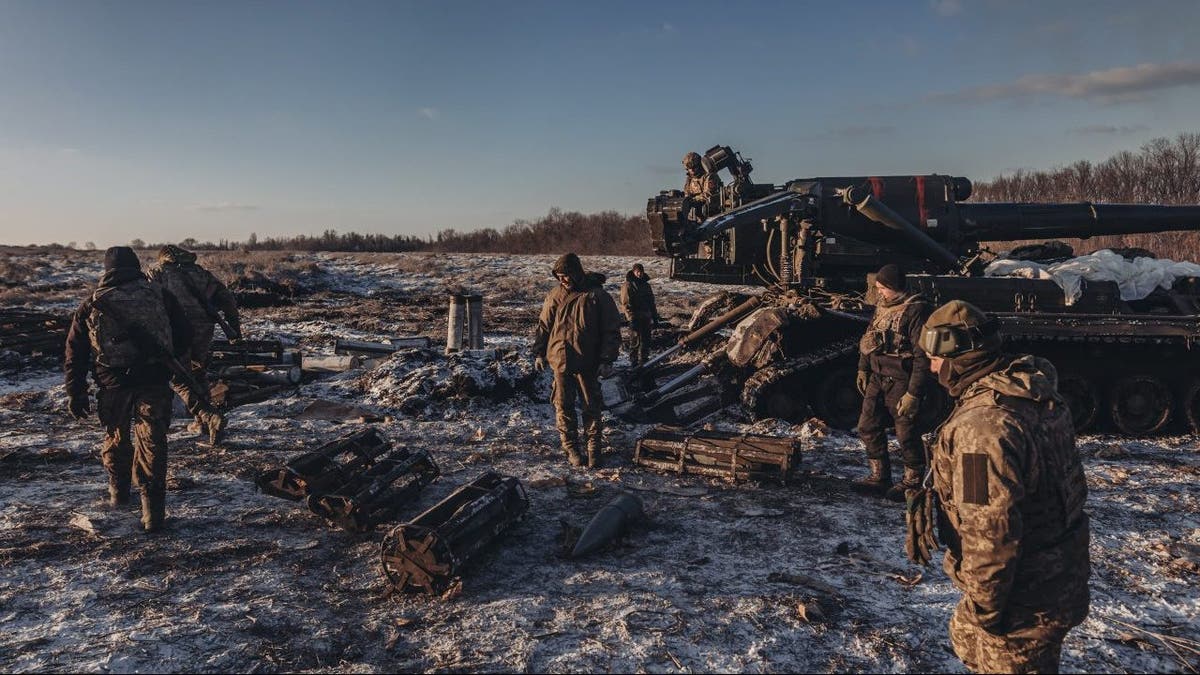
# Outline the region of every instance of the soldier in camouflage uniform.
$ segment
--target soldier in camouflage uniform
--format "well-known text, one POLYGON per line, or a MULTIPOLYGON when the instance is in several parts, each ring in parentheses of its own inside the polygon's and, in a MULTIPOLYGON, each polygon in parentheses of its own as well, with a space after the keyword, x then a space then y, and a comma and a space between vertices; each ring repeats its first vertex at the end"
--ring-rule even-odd
POLYGON ((688 152, 683 159, 686 175, 683 191, 685 197, 691 206, 688 210, 690 216, 697 221, 720 212, 720 194, 722 182, 716 172, 710 172, 704 165, 704 160, 698 153, 688 152))
POLYGON ((966 666, 976 672, 1057 672, 1065 633, 1085 619, 1089 608, 1089 521, 1084 509, 1088 488, 1077 452, 1071 413, 1057 390, 1056 369, 1043 358, 1002 354, 996 323, 970 304, 954 300, 935 311, 927 320, 920 340, 941 383, 956 400, 956 407, 940 430, 932 451, 933 487, 940 502, 939 531, 947 548, 943 568, 963 595, 949 623, 951 644, 966 666))
POLYGON ((636 367, 645 361, 649 355, 651 335, 653 324, 662 318, 658 314, 653 291, 643 265, 638 263, 632 266, 620 291, 620 307, 630 324, 630 361, 632 366, 636 367))
POLYGON ((137 256, 129 247, 113 247, 106 251, 104 273, 94 292, 85 299, 73 316, 65 351, 65 385, 69 400, 69 412, 77 419, 86 419, 90 414, 87 374, 90 370, 97 385, 97 414, 106 431, 100 458, 108 475, 110 503, 114 506, 129 504, 131 483, 141 489, 143 527, 151 533, 162 527, 165 515, 167 440, 173 394, 168 386, 170 375, 162 354, 185 353, 193 333, 182 308, 172 295, 143 276, 137 256))
MULTIPOLYGON (((233 334, 225 336, 231 340, 240 339, 240 325, 236 301, 224 284, 208 271, 196 263, 196 254, 174 245, 166 245, 158 252, 158 265, 149 271, 148 276, 173 294, 182 306, 195 331, 185 361, 194 379, 204 390, 208 390, 207 372, 210 360, 214 328, 220 312, 233 334)), ((175 377, 171 386, 180 397, 195 420, 192 429, 207 431, 210 443, 215 445, 222 440, 226 425, 224 417, 216 412, 204 412, 200 398, 175 377)))
POLYGON ((871 323, 860 342, 860 354, 856 384, 864 399, 857 429, 867 451, 870 474, 856 483, 870 490, 884 493, 890 498, 902 501, 905 489, 918 486, 925 471, 925 451, 917 421, 922 393, 930 377, 927 356, 917 343, 924 321, 931 310, 922 295, 907 293, 904 273, 893 263, 880 269, 875 278, 875 289, 879 297, 871 323), (886 428, 894 426, 905 467, 902 482, 893 488, 886 428))
POLYGON ((539 371, 552 366, 554 379, 553 400, 562 447, 572 466, 580 466, 578 423, 575 408, 577 399, 581 401, 587 445, 587 465, 595 467, 601 454, 603 401, 598 378, 610 376, 620 348, 620 324, 616 304, 603 287, 605 275, 597 273, 586 273, 578 256, 568 252, 553 265, 553 272, 559 283, 546 297, 540 314, 534 348, 535 364, 539 371))

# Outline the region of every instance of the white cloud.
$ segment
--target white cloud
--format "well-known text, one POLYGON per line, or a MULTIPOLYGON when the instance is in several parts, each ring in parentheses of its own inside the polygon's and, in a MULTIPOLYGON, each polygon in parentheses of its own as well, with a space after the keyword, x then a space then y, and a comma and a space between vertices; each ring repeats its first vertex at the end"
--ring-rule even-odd
POLYGON ((439 109, 435 107, 423 107, 418 109, 419 116, 429 120, 437 120, 440 115, 439 109))
POLYGON ((932 102, 979 103, 1045 96, 1117 102, 1145 99, 1151 92, 1174 88, 1200 85, 1200 62, 1179 62, 1168 64, 1142 64, 1074 75, 1040 74, 1025 75, 1012 82, 969 88, 954 92, 936 94, 930 97, 932 102))
POLYGON ((963 8, 960 0, 930 0, 930 7, 938 14, 942 16, 953 16, 961 13, 963 8))

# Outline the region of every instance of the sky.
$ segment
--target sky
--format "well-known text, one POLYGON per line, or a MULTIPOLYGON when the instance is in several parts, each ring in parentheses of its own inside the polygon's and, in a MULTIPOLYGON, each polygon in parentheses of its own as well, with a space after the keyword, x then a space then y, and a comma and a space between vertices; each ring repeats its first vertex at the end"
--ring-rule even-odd
POLYGON ((1048 168, 1082 159, 1099 160, 1152 139, 1200 129, 1200 1, 889 0, 878 2, 414 2, 208 2, 0 0, 0 244, 92 242, 102 247, 131 241, 235 240, 336 230, 424 236, 446 228, 469 230, 537 218, 551 209, 640 213, 648 196, 682 185, 681 156, 723 143, 752 159, 761 183, 824 175, 947 173, 984 180, 1017 168, 1048 168))

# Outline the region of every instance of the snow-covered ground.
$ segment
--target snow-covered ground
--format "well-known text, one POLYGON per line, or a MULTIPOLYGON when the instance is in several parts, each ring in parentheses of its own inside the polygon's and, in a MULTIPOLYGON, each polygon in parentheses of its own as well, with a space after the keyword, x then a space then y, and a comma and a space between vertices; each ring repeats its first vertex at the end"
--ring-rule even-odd
MULTIPOLYGON (((799 437, 805 473, 787 486, 742 486, 652 474, 629 464, 634 442, 646 428, 610 421, 605 469, 569 469, 559 452, 545 384, 522 354, 504 351, 498 363, 413 350, 397 354, 371 372, 346 373, 304 385, 294 395, 238 408, 231 414, 231 443, 220 449, 205 448, 177 419, 171 438, 169 532, 149 537, 138 531, 137 508, 114 510, 104 506, 105 481, 97 457, 100 429, 67 417, 60 374, 35 368, 0 380, 0 670, 409 671, 962 671, 947 642, 946 623, 958 596, 939 567, 918 568, 904 558, 902 508, 853 494, 842 480, 863 473, 863 451, 855 436, 775 420, 746 425, 730 412, 709 421, 722 428, 799 437), (404 515, 414 515, 489 468, 521 478, 532 502, 525 520, 467 571, 460 594, 447 600, 388 595, 379 567, 379 533, 358 537, 331 528, 298 505, 257 493, 252 479, 258 472, 361 427, 357 421, 334 422, 303 412, 317 399, 351 404, 386 417, 379 429, 397 442, 430 449, 443 474, 404 515), (642 497, 648 517, 615 548, 579 562, 558 556, 563 523, 581 527, 622 488, 642 497), (506 397, 463 395, 500 382, 519 385, 506 397)), ((1062 665, 1066 671, 1190 671, 1200 668, 1200 657, 1183 643, 1165 644, 1155 634, 1200 640, 1200 500, 1195 489, 1200 463, 1194 436, 1138 440, 1083 437, 1093 529, 1092 616, 1067 639, 1062 665)), ((526 344, 543 295, 551 287, 551 256, 307 255, 315 294, 293 307, 247 311, 250 335, 288 335, 312 353, 330 353, 334 339, 421 334, 443 340, 447 288, 466 287, 486 294, 487 347, 514 349, 526 344)), ((665 315, 681 320, 712 288, 666 280, 663 260, 645 260, 665 315)), ((94 256, 73 270, 56 262, 36 282, 53 289, 95 273, 94 256)), ((588 258, 585 265, 606 273, 614 294, 633 258, 588 258)))

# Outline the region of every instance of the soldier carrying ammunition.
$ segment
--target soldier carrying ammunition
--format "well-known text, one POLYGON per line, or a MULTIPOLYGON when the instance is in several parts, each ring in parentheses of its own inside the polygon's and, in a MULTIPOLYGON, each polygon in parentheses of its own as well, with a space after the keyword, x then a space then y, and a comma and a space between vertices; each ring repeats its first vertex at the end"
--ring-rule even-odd
POLYGON ((631 335, 630 344, 630 361, 632 366, 636 368, 648 358, 653 324, 661 319, 657 311, 653 290, 651 287, 649 277, 641 263, 635 263, 627 274, 619 295, 621 309, 629 322, 631 335))
POLYGON ((194 330, 174 296, 144 276, 135 252, 127 247, 112 247, 105 252, 105 271, 95 290, 74 313, 66 344, 64 369, 70 414, 81 421, 90 415, 87 375, 90 370, 98 388, 96 396, 97 415, 106 430, 100 457, 109 479, 109 500, 114 507, 129 504, 131 483, 141 489, 143 527, 149 532, 160 530, 164 522, 167 463, 167 440, 173 395, 168 385, 172 367, 181 368, 174 356, 187 351, 194 330))
POLYGON ((927 356, 917 343, 923 323, 930 310, 922 295, 905 292, 905 275, 896 264, 881 267, 875 278, 875 288, 879 298, 871 323, 860 342, 860 354, 856 384, 864 399, 857 429, 867 451, 870 474, 855 483, 874 491, 885 492, 890 499, 903 501, 904 489, 918 485, 925 471, 925 452, 917 422, 922 392, 929 378, 927 356), (905 466, 902 482, 893 489, 886 431, 890 419, 893 423, 905 466))
MULTIPOLYGON (((957 403, 932 448, 932 487, 940 503, 938 530, 947 549, 942 566, 962 595, 949 624, 952 647, 972 672, 1058 672, 1062 643, 1068 631, 1086 618, 1089 607, 1089 519, 1084 510, 1088 488, 1077 451, 1071 412, 1057 390, 1057 373, 1049 361, 1036 356, 1002 354, 998 324, 972 305, 955 300, 939 308, 927 319, 920 340, 940 381, 957 403)), ((934 511, 929 493, 909 491, 909 556, 922 564, 930 559, 932 518, 913 518, 934 511)))
MULTIPOLYGON (((235 299, 223 283, 196 262, 196 254, 174 245, 166 245, 158 252, 158 265, 149 271, 148 276, 160 284, 178 299, 195 331, 185 361, 193 377, 203 389, 208 390, 207 371, 211 357, 211 350, 215 324, 220 323, 227 339, 235 341, 241 338, 239 317, 235 299)), ((204 412, 200 400, 178 377, 172 380, 172 387, 180 397, 195 420, 190 427, 195 431, 206 431, 211 444, 216 445, 222 441, 226 425, 224 417, 216 412, 204 412)))
POLYGON ((683 192, 685 198, 693 205, 688 214, 695 220, 702 220, 719 212, 722 182, 716 172, 709 171, 705 166, 703 158, 696 152, 687 152, 682 161, 686 174, 683 192))
POLYGON ((576 398, 581 400, 586 437, 587 465, 594 468, 599 460, 602 442, 602 398, 598 378, 610 376, 620 345, 620 325, 616 304, 603 287, 605 275, 597 273, 586 273, 578 256, 570 252, 557 259, 552 271, 559 283, 547 295, 540 314, 534 348, 535 366, 542 371, 548 364, 553 370, 553 400, 562 448, 572 466, 580 466, 578 423, 575 410, 576 398))

